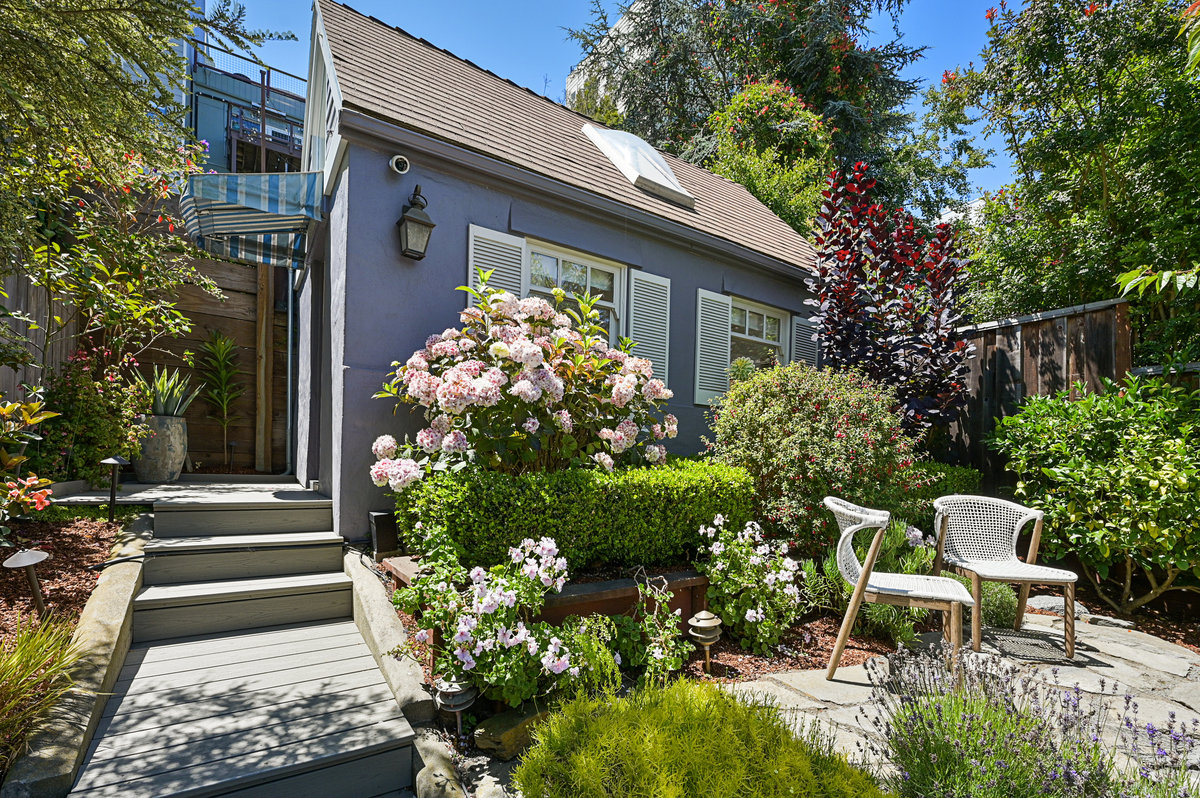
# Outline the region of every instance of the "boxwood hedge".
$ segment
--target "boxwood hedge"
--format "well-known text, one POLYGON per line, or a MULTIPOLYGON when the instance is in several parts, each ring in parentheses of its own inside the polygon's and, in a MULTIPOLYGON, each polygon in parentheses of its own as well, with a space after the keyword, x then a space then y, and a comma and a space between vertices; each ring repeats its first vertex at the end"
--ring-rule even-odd
POLYGON ((399 534, 410 536, 415 524, 442 525, 465 550, 464 564, 489 566, 506 560, 508 549, 526 538, 553 537, 572 570, 603 565, 667 565, 685 561, 694 554, 700 526, 710 524, 716 514, 723 514, 731 524, 741 525, 752 518, 753 486, 749 473, 740 468, 701 461, 677 460, 664 467, 620 469, 610 473, 588 468, 515 475, 477 469, 438 473, 410 487, 401 496, 397 512, 399 534))

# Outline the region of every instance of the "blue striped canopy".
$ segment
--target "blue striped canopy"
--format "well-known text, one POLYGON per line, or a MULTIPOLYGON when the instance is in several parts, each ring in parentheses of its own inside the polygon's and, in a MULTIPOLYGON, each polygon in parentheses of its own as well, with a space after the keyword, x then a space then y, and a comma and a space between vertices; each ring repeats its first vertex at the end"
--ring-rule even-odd
POLYGON ((305 238, 312 224, 321 219, 320 172, 290 172, 286 173, 227 173, 195 175, 188 179, 188 185, 181 198, 181 211, 188 234, 201 248, 217 257, 298 268, 302 265, 305 253, 305 238))

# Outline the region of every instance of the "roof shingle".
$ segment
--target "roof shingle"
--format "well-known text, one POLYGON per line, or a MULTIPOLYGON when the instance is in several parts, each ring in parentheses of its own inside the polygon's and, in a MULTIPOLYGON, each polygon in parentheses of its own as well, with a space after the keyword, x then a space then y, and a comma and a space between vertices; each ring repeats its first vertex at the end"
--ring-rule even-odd
POLYGON ((811 245, 741 186, 675 156, 663 154, 683 187, 697 198, 693 211, 635 188, 580 130, 589 119, 403 31, 331 0, 317 0, 344 106, 415 131, 493 157, 649 213, 729 241, 802 269, 811 269, 816 259, 811 245))

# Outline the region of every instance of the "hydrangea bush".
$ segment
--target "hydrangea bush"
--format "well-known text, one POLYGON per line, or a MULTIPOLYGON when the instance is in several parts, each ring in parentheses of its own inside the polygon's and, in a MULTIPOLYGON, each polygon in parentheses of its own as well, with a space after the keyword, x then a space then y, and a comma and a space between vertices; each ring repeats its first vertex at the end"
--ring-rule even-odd
POLYGON ((527 539, 509 551, 509 562, 487 569, 477 566, 469 571, 460 563, 458 547, 440 527, 424 530, 422 569, 411 587, 397 591, 392 600, 398 608, 415 615, 419 612, 426 627, 416 634, 417 643, 431 640, 436 629, 442 638, 436 648, 435 671, 474 683, 486 696, 516 706, 596 667, 585 654, 596 655, 595 646, 575 652, 569 644, 569 635, 544 622, 533 622, 550 592, 560 592, 567 579, 567 566, 552 538, 527 539))
POLYGON ((750 521, 740 530, 726 526, 726 518, 717 514, 712 525, 699 529, 704 541, 699 549, 709 555, 708 560, 697 563, 697 569, 709 578, 708 598, 711 608, 724 622, 743 647, 765 654, 778 643, 782 635, 804 613, 805 601, 796 579, 803 576, 796 561, 787 556, 787 543, 765 542, 761 526, 750 521))
POLYGON ((625 337, 613 348, 593 306, 598 297, 578 296, 569 299, 558 289, 553 303, 538 297, 521 298, 486 286, 490 272, 481 271, 479 289, 465 288, 477 302, 460 313, 461 328, 452 327, 434 335, 404 363, 394 363, 395 370, 377 396, 421 406, 427 426, 402 445, 387 435, 376 441, 372 479, 400 492, 430 469, 459 467, 466 463, 509 473, 558 470, 588 465, 610 470, 622 463, 660 464, 666 461, 664 440, 677 434, 677 420, 670 414, 658 417, 659 405, 673 394, 654 374, 650 360, 632 355, 634 342, 625 337))

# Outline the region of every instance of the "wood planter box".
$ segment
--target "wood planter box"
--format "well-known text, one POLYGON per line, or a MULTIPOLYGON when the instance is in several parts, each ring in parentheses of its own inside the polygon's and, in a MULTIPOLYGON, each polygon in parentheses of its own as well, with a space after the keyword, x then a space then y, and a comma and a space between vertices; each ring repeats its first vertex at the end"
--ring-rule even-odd
MULTIPOLYGON (((638 600, 637 582, 631 578, 567 584, 561 593, 551 593, 546 598, 544 610, 534 619, 559 624, 569 616, 583 616, 598 614, 611 616, 631 613, 638 600)), ((686 632, 687 619, 707 606, 706 593, 709 584, 707 577, 691 570, 665 574, 668 588, 674 595, 669 608, 680 611, 680 631, 686 632)), ((386 558, 380 565, 392 578, 393 588, 398 589, 410 585, 419 566, 411 557, 386 558)))

